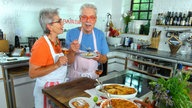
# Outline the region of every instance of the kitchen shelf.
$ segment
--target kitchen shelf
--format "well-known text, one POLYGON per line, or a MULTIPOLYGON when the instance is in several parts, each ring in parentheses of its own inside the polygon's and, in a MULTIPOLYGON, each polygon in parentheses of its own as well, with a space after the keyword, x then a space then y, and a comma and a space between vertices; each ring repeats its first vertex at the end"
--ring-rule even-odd
MULTIPOLYGON (((135 59, 127 57, 126 60, 127 64, 126 62, 126 68, 137 72, 145 74, 151 76, 159 78, 163 78, 168 79, 170 77, 172 77, 173 73, 173 66, 165 66, 160 64, 156 64, 151 62, 138 59, 135 59), (137 63, 139 64, 137 65, 144 65, 145 67, 144 71, 143 69, 139 69, 139 67, 138 66, 134 66, 135 61, 137 63), (155 73, 149 72, 148 71, 150 70, 146 69, 146 67, 152 68, 156 68, 155 73), (165 70, 163 71, 158 71, 157 68, 160 70, 165 70), (165 74, 167 75, 162 75, 165 74)), ((150 71, 152 71, 151 69, 150 71)))
POLYGON ((175 28, 192 28, 192 26, 177 26, 165 25, 154 25, 157 26, 162 27, 175 28))
POLYGON ((167 69, 172 70, 172 67, 164 66, 165 65, 160 65, 149 62, 135 59, 132 59, 128 58, 128 60, 134 61, 145 64, 157 67, 167 69))
POLYGON ((128 69, 139 72, 140 73, 147 74, 145 75, 150 75, 150 76, 159 78, 162 77, 166 79, 169 79, 169 77, 164 76, 157 74, 153 74, 149 73, 146 71, 141 70, 133 67, 129 67, 128 69))
POLYGON ((126 35, 133 36, 149 36, 147 35, 140 34, 132 33, 123 33, 120 35, 124 36, 128 36, 126 35))

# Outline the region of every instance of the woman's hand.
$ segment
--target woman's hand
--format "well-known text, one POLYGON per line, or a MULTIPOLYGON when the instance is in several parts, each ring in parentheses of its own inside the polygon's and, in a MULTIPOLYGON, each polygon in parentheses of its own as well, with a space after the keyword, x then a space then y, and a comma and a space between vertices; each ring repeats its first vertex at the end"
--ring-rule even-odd
POLYGON ((62 56, 60 57, 59 57, 58 61, 56 63, 57 66, 59 67, 63 65, 66 65, 68 61, 68 60, 67 56, 62 56))

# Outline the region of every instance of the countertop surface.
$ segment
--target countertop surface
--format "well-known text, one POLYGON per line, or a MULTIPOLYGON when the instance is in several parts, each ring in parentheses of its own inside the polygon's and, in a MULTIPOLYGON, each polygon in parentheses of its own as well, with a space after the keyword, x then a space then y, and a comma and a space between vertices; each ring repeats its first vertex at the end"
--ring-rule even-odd
POLYGON ((24 56, 20 57, 6 57, 0 58, 0 65, 6 65, 17 64, 27 62, 29 62, 30 57, 24 56))
MULTIPOLYGON (((192 54, 188 55, 182 55, 179 53, 178 53, 174 55, 170 54, 170 52, 164 51, 144 49, 135 50, 131 50, 130 47, 116 46, 118 47, 110 46, 109 45, 110 52, 120 52, 128 54, 139 55, 137 56, 141 55, 140 56, 148 57, 161 60, 168 61, 176 63, 183 63, 181 64, 192 66, 192 54)), ((13 63, 28 62, 30 58, 31 57, 23 56, 21 57, 9 57, 1 58, 0 61, 0 65, 13 64, 13 63)))
MULTIPOLYGON (((68 102, 75 97, 82 97, 82 96, 86 97, 90 97, 90 99, 91 99, 90 95, 85 92, 85 90, 89 90, 95 88, 96 81, 85 77, 86 78, 82 78, 69 82, 60 84, 53 87, 51 87, 43 89, 43 93, 50 99, 54 102, 60 107, 69 107, 69 106, 68 102), (90 83, 87 83, 88 82, 90 83)), ((147 93, 151 91, 147 86, 148 81, 152 80, 156 80, 155 78, 141 74, 126 70, 125 71, 114 73, 109 74, 105 76, 98 78, 104 83, 102 84, 116 83, 123 84, 129 86, 135 87, 136 88, 138 92, 136 97, 140 98, 141 97, 145 95, 147 93)))
POLYGON ((173 56, 170 52, 164 51, 155 50, 143 49, 135 50, 131 50, 130 47, 116 46, 118 47, 110 46, 109 47, 111 52, 115 51, 117 52, 121 52, 129 54, 134 54, 143 56, 147 57, 147 56, 152 58, 161 59, 167 61, 169 61, 177 63, 182 63, 187 65, 191 65, 192 67, 192 56, 191 54, 189 55, 190 54, 186 55, 182 55, 179 53, 178 53, 174 55, 173 56))

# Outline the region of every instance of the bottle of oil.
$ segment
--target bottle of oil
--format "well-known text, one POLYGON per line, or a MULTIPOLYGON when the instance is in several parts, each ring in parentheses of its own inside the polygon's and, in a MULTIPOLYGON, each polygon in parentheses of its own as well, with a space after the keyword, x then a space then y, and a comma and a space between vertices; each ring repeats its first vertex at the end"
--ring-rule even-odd
POLYGON ((0 40, 4 39, 3 38, 3 33, 1 29, 0 30, 0 40))

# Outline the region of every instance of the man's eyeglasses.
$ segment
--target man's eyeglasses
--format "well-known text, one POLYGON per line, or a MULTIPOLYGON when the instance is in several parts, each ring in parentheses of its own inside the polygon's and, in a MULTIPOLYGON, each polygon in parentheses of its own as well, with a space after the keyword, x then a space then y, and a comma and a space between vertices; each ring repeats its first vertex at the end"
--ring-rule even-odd
POLYGON ((96 16, 89 16, 84 15, 80 16, 81 20, 85 21, 89 19, 89 20, 94 21, 96 20, 96 16))
POLYGON ((60 25, 63 20, 61 19, 57 20, 59 21, 55 21, 51 22, 51 24, 58 23, 60 23, 60 25))

